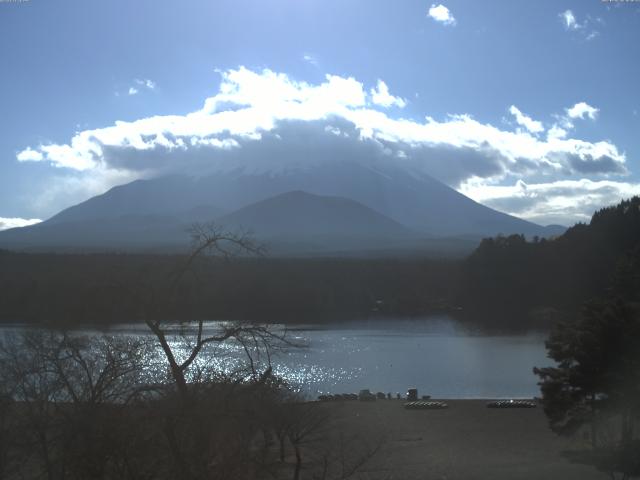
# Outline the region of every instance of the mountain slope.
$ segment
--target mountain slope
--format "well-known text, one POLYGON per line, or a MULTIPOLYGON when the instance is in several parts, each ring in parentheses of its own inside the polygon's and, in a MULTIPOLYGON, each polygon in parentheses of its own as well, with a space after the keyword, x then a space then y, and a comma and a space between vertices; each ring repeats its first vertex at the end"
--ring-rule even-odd
MULTIPOLYGON (((208 207, 213 203, 208 201, 209 195, 206 188, 197 188, 198 183, 188 176, 171 175, 149 180, 137 180, 130 183, 114 187, 108 191, 64 210, 47 220, 48 223, 70 222, 94 219, 109 218, 115 218, 127 215, 173 215, 193 209, 208 207)), ((209 207, 215 210, 215 215, 220 215, 224 211, 215 207, 209 207)))

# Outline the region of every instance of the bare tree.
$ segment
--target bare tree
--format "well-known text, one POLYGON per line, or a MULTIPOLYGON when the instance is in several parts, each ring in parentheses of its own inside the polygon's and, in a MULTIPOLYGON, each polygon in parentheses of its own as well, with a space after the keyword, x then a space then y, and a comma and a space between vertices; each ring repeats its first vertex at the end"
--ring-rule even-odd
POLYGON ((8 392, 11 399, 19 402, 20 408, 13 422, 11 433, 16 442, 14 449, 22 451, 23 474, 31 478, 41 474, 50 480, 72 477, 90 479, 104 478, 121 458, 116 454, 126 442, 122 421, 127 411, 124 407, 135 397, 136 390, 141 381, 141 367, 144 354, 141 341, 128 338, 103 336, 91 338, 41 330, 33 330, 20 335, 6 336, 0 344, 0 369, 3 384, 10 385, 8 392))
MULTIPOLYGON (((153 301, 157 294, 153 294, 146 302, 144 321, 158 341, 166 358, 172 378, 181 396, 185 398, 188 392, 188 371, 194 364, 205 347, 211 344, 218 344, 228 341, 234 341, 241 345, 246 355, 252 376, 259 377, 254 359, 257 352, 265 352, 267 356, 267 371, 270 364, 269 350, 285 338, 282 334, 275 333, 274 329, 267 325, 258 325, 235 322, 219 324, 217 329, 213 333, 207 329, 203 318, 196 319, 192 322, 186 322, 181 330, 183 343, 188 352, 179 359, 171 345, 169 334, 170 330, 154 307, 153 301)), ((180 265, 170 274, 168 284, 164 293, 165 298, 171 300, 175 298, 181 283, 189 275, 199 281, 198 264, 214 258, 227 260, 240 254, 261 255, 265 252, 263 247, 255 243, 246 232, 234 233, 225 230, 213 223, 195 224, 190 230, 192 241, 191 251, 180 265)))
POLYGON ((242 470, 257 462, 251 453, 253 440, 260 428, 258 412, 261 408, 251 396, 253 392, 272 387, 271 351, 288 343, 285 332, 269 325, 242 322, 206 324, 203 318, 180 323, 177 331, 156 308, 156 300, 162 294, 164 304, 170 303, 186 292, 184 286, 189 279, 191 288, 202 285, 201 276, 218 261, 226 261, 239 255, 263 255, 263 250, 246 232, 236 233, 229 232, 212 223, 194 225, 191 230, 192 250, 169 275, 162 286, 147 290, 143 300, 144 321, 157 340, 166 359, 170 376, 178 394, 176 400, 169 394, 164 397, 165 410, 163 430, 173 462, 175 473, 183 478, 210 478, 214 471, 217 478, 236 478, 242 470), (244 367, 236 371, 232 382, 222 372, 213 370, 207 364, 212 348, 230 342, 242 357, 244 367))

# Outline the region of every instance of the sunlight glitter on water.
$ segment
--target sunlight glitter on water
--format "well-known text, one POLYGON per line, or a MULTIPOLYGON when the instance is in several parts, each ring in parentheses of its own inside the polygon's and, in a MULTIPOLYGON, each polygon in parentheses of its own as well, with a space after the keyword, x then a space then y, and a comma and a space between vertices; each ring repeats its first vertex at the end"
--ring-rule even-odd
MULTIPOLYGON (((533 366, 548 366, 543 335, 514 335, 498 336, 471 334, 460 330, 452 320, 440 317, 407 321, 399 319, 373 323, 314 327, 300 326, 287 330, 287 337, 294 346, 286 345, 267 356, 254 351, 255 370, 263 371, 271 360, 273 371, 296 390, 311 397, 326 393, 354 393, 364 388, 387 393, 405 392, 408 387, 416 387, 422 393, 442 398, 496 398, 531 397, 539 394, 537 379, 532 373, 533 366)), ((191 378, 210 372, 245 378, 249 375, 246 351, 234 340, 206 347, 191 368, 191 378)), ((165 383, 169 374, 164 353, 151 334, 140 324, 122 326, 112 330, 111 334, 148 339, 152 345, 145 361, 145 373, 150 382, 165 383)), ((179 362, 187 358, 190 350, 178 334, 180 329, 176 327, 169 341, 179 362)), ((205 331, 213 334, 220 326, 220 322, 207 322, 205 331)), ((97 332, 85 331, 89 335, 97 332)))

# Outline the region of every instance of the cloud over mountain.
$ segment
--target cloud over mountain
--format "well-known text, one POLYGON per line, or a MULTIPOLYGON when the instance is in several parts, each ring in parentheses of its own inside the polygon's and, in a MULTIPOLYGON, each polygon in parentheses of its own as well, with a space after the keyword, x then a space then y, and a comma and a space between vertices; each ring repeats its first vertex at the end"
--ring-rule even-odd
POLYGON ((629 198, 635 195, 640 195, 640 185, 631 183, 606 180, 594 181, 586 179, 579 180, 562 180, 546 183, 528 184, 520 180, 511 185, 494 186, 482 184, 474 185, 472 181, 462 189, 462 193, 493 208, 543 224, 563 224, 568 225, 576 221, 589 222, 590 214, 603 206, 614 204, 625 198, 629 198))
POLYGON ((34 219, 12 218, 6 218, 0 217, 0 231, 19 227, 23 227, 36 224, 42 221, 39 219, 34 219))
MULTIPOLYGON (((528 181, 563 177, 573 180, 583 175, 606 177, 626 173, 626 156, 609 140, 591 141, 568 137, 569 126, 553 125, 545 139, 537 135, 545 130, 542 122, 531 119, 513 105, 510 110, 520 127, 512 130, 484 123, 467 114, 453 114, 441 119, 426 117, 422 120, 393 116, 389 107, 404 107, 407 101, 391 93, 386 83, 380 79, 375 86, 367 86, 352 77, 326 75, 322 83, 310 84, 270 70, 254 71, 241 67, 222 72, 222 80, 217 93, 205 100, 201 109, 184 115, 155 116, 127 122, 119 120, 109 127, 80 131, 66 143, 33 145, 17 153, 17 160, 25 162, 47 162, 62 169, 68 179, 90 179, 97 190, 128 180, 175 172, 198 174, 242 168, 261 172, 302 168, 308 163, 350 159, 373 164, 391 162, 402 165, 408 172, 427 173, 462 191, 473 186, 495 186, 522 179, 528 181)), ((583 101, 565 112, 569 118, 595 118, 597 111, 583 101)))

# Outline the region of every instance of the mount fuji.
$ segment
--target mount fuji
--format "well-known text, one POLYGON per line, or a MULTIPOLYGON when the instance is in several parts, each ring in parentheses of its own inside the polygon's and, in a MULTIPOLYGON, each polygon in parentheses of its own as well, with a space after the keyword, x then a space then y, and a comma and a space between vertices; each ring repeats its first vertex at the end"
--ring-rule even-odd
POLYGON ((465 245, 463 249, 470 250, 480 238, 500 234, 519 234, 546 237, 562 233, 563 227, 538 225, 489 208, 470 199, 425 173, 418 173, 389 165, 376 165, 345 161, 333 161, 305 167, 296 166, 278 171, 251 171, 242 167, 197 176, 170 175, 124 184, 62 211, 40 224, 0 232, 0 247, 16 249, 164 250, 186 247, 189 238, 186 229, 195 222, 213 221, 225 228, 250 230, 258 240, 265 242, 276 254, 324 254, 348 252, 430 251, 436 245, 465 245))

